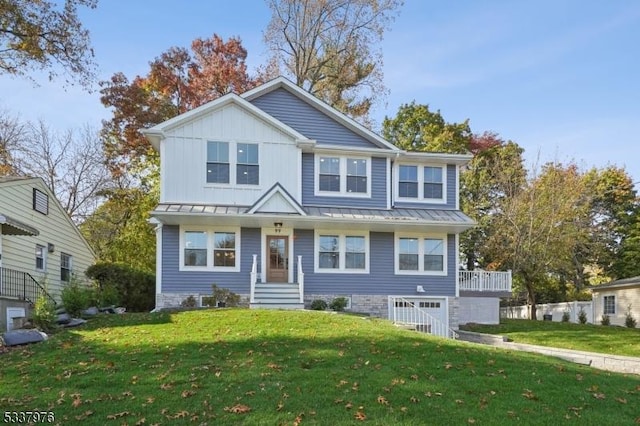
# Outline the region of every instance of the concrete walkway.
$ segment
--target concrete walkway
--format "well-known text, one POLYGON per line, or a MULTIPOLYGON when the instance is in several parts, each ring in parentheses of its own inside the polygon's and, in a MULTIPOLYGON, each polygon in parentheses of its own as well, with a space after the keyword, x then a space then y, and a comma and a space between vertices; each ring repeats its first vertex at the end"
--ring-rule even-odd
POLYGON ((502 336, 491 335, 459 330, 458 332, 460 340, 476 343, 491 345, 508 349, 537 353, 557 357, 575 363, 587 365, 599 369, 622 373, 640 374, 640 358, 572 350, 547 347, 511 342, 502 336))

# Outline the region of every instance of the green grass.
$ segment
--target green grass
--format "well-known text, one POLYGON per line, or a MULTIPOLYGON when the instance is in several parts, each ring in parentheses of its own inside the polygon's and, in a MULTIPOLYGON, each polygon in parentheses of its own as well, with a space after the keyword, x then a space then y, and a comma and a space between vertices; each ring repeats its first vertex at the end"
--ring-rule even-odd
POLYGON ((202 424, 292 425, 297 424, 339 425, 364 423, 376 425, 527 424, 632 424, 639 420, 640 377, 605 372, 547 357, 446 340, 396 328, 387 321, 321 312, 220 309, 174 313, 113 315, 96 318, 82 328, 58 332, 46 342, 0 354, 0 407, 7 411, 52 410, 59 424, 105 425, 202 424))
POLYGON ((640 329, 634 329, 623 327, 567 323, 547 321, 537 321, 501 319, 501 323, 497 325, 484 325, 476 324, 463 326, 462 329, 482 333, 502 335, 511 338, 514 342, 593 352, 636 357, 640 357, 640 329))

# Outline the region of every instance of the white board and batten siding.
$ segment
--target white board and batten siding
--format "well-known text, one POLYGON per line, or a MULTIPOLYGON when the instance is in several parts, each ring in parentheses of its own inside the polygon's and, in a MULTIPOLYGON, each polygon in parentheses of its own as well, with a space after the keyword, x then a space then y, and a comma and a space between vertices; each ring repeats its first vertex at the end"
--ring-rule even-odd
POLYGON ((50 293, 56 297, 58 296, 63 284, 60 280, 61 272, 60 268, 61 254, 64 253, 72 256, 72 272, 83 281, 87 281, 84 274, 87 268, 95 262, 95 257, 90 247, 52 194, 41 179, 35 178, 6 182, 0 185, 0 212, 31 226, 39 231, 39 236, 22 236, 2 235, 2 267, 30 273, 37 280, 42 284, 46 282, 50 293), (33 188, 48 194, 48 214, 43 214, 33 209, 33 188), (36 271, 36 260, 35 255, 36 245, 44 246, 45 260, 45 271, 36 271), (51 243, 53 251, 49 253, 48 248, 51 243))
POLYGON ((229 104, 208 114, 196 118, 175 128, 166 131, 166 137, 161 144, 161 202, 167 203, 251 205, 256 201, 278 181, 292 196, 299 200, 301 196, 300 181, 301 154, 294 139, 280 130, 249 112, 233 104, 229 104), (214 184, 206 182, 207 141, 230 142, 229 152, 230 168, 234 168, 235 147, 234 143, 252 143, 259 144, 259 185, 236 185, 232 178, 230 184, 214 184))

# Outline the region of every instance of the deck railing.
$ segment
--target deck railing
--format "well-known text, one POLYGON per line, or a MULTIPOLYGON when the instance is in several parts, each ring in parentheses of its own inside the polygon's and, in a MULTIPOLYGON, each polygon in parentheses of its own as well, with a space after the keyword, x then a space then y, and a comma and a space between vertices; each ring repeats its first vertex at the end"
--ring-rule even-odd
POLYGON ((425 332, 442 337, 455 339, 458 335, 454 330, 450 328, 444 323, 430 314, 425 310, 416 305, 416 301, 411 301, 401 297, 389 297, 389 307, 391 314, 391 320, 395 323, 401 325, 407 325, 415 328, 416 330, 425 332))
POLYGON ((488 271, 474 270, 472 271, 458 271, 459 289, 462 291, 489 292, 512 292, 512 276, 511 271, 488 271))
POLYGON ((55 303, 54 298, 48 293, 44 287, 27 272, 19 271, 0 267, 0 296, 17 298, 28 302, 34 304, 40 296, 46 297, 55 303))
POLYGON ((304 274, 302 266, 302 256, 300 255, 298 256, 297 267, 297 274, 298 282, 300 297, 300 303, 304 303, 304 274))

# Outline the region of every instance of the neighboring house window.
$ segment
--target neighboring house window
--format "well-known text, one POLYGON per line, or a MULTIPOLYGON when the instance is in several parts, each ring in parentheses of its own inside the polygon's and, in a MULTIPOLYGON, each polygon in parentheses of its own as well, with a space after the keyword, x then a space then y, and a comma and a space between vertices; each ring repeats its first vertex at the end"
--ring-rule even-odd
POLYGON ((240 267, 239 262, 240 232, 240 228, 198 227, 181 227, 180 232, 180 270, 184 270, 239 271, 240 267))
POLYGON ((46 268, 46 262, 45 258, 46 256, 46 252, 45 247, 40 245, 36 245, 35 254, 35 261, 36 259, 35 266, 36 270, 40 271, 44 271, 46 268))
POLYGON ((447 275, 447 261, 446 256, 447 250, 446 239, 446 235, 439 236, 425 235, 401 235, 396 234, 395 254, 395 274, 402 274, 447 275))
POLYGON ((237 155, 236 178, 237 184, 259 185, 259 165, 258 144, 238 143, 237 146, 237 155))
POLYGON ((446 202, 446 166, 401 165, 397 167, 396 180, 397 198, 403 201, 410 201, 414 202, 421 201, 425 201, 437 203, 442 203, 446 202))
POLYGON ((207 266, 207 233, 200 231, 185 231, 184 266, 207 266))
POLYGON ((60 277, 61 281, 68 282, 70 281, 72 273, 72 256, 65 253, 61 253, 60 266, 60 273, 61 273, 60 277))
POLYGON ((417 166, 399 166, 399 180, 398 193, 399 197, 406 198, 418 198, 418 183, 417 166))
POLYGON ((319 191, 336 192, 340 192, 340 159, 336 157, 320 157, 319 164, 319 191))
POLYGON ((370 193, 371 164, 370 159, 364 158, 329 156, 316 156, 316 195, 346 196, 369 197, 370 193))
POLYGON ((603 313, 606 315, 615 315, 615 297, 616 296, 613 295, 609 296, 604 296, 603 301, 604 301, 603 305, 604 311, 603 313))
POLYGON ((207 141, 207 183, 230 183, 229 174, 230 169, 229 160, 229 142, 223 142, 207 141))
POLYGON ((368 233, 357 232, 339 233, 316 231, 316 272, 335 272, 366 273, 369 269, 369 241, 368 233))
POLYGON ((49 202, 47 194, 39 190, 34 188, 33 191, 33 210, 37 211, 47 216, 48 212, 48 204, 49 202))

